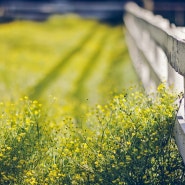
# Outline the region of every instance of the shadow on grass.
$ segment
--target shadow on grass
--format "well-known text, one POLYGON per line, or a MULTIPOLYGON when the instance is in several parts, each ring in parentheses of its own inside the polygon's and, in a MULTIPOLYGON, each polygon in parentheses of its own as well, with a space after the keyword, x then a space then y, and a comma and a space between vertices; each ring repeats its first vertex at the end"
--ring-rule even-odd
POLYGON ((71 52, 66 53, 66 54, 57 65, 56 65, 47 73, 43 79, 42 79, 35 85, 29 91, 28 95, 30 99, 36 99, 40 97, 40 96, 47 87, 58 77, 64 68, 68 63, 69 62, 71 57, 83 48, 85 44, 89 39, 95 30, 96 28, 97 30, 96 26, 93 26, 88 33, 88 34, 85 35, 82 40, 78 42, 78 45, 73 49, 69 51, 71 52))

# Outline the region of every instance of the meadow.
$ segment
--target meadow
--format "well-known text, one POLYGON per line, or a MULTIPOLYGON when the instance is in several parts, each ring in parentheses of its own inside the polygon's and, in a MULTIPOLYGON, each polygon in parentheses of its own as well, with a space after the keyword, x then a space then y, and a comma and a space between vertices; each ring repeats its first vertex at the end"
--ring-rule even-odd
POLYGON ((147 95, 143 92, 131 63, 124 38, 125 31, 123 26, 112 26, 100 23, 94 20, 83 19, 75 15, 67 15, 63 16, 53 16, 44 22, 15 21, 10 23, 0 25, 0 89, 1 93, 0 102, 0 184, 21 185, 82 185, 89 184, 104 185, 121 184, 125 185, 140 184, 185 184, 184 174, 185 170, 182 159, 179 154, 173 136, 173 128, 178 108, 174 101, 179 97, 161 84, 155 94, 147 95))

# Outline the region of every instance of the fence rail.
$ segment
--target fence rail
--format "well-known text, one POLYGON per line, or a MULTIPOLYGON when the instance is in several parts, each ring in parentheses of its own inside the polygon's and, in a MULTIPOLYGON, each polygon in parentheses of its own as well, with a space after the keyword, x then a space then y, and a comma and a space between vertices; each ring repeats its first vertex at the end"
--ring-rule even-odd
MULTIPOLYGON (((184 80, 185 74, 185 28, 181 27, 177 27, 169 22, 168 20, 158 15, 155 15, 151 12, 141 8, 133 3, 128 3, 125 7, 124 21, 127 31, 126 37, 129 50, 134 66, 143 84, 146 91, 150 92, 155 90, 158 85, 162 82, 166 81, 168 85, 173 85, 177 92, 184 92, 185 86, 184 80)), ((184 101, 180 108, 175 125, 174 130, 176 142, 180 153, 185 163, 185 136, 184 101)))

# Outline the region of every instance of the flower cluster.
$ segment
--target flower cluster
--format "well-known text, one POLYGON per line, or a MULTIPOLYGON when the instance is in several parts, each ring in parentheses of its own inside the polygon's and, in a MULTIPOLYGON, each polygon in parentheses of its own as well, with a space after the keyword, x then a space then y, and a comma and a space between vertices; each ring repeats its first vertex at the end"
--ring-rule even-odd
POLYGON ((118 184, 122 185, 137 184, 180 184, 185 183, 184 174, 185 169, 173 138, 172 131, 174 125, 177 106, 174 103, 176 96, 168 92, 162 83, 154 97, 148 96, 141 92, 131 89, 113 97, 112 101, 104 105, 97 105, 95 109, 86 113, 86 117, 80 123, 76 121, 73 116, 64 116, 58 117, 55 111, 59 110, 59 105, 51 107, 52 111, 44 107, 37 101, 32 101, 25 97, 16 103, 1 103, 0 112, 1 135, 2 137, 0 145, 0 184, 46 185, 67 184, 75 185, 82 184, 118 184))
POLYGON ((174 103, 176 96, 170 93, 163 84, 159 86, 156 94, 148 96, 142 92, 134 89, 126 90, 118 94, 122 89, 138 82, 130 61, 124 38, 122 26, 110 26, 87 19, 82 19, 75 15, 51 16, 47 21, 40 23, 21 21, 15 21, 11 23, 2 25, 0 31, 0 57, 1 65, 0 69, 1 89, 0 107, 0 184, 5 185, 84 185, 88 184, 97 185, 108 185, 155 184, 185 184, 185 168, 174 141, 172 132, 175 121, 176 107, 174 103), (23 94, 29 95, 20 99, 16 101, 23 94), (108 98, 113 99, 106 104, 108 98), (98 103, 97 107, 90 107, 98 103))

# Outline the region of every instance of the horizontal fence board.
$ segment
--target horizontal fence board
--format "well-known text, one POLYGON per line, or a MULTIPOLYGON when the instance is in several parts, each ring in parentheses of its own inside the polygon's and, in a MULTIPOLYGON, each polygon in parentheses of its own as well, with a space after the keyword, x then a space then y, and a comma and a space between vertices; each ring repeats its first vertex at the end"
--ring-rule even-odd
POLYGON ((128 15, 134 17, 137 28, 138 28, 142 30, 148 31, 155 42, 163 49, 166 54, 168 58, 168 60, 174 69, 180 74, 184 76, 185 76, 185 67, 184 63, 185 57, 185 46, 185 39, 184 35, 185 35, 181 30, 177 30, 174 26, 170 24, 168 20, 165 19, 160 16, 156 16, 152 14, 152 13, 138 7, 136 4, 132 3, 128 3, 125 7, 126 13, 125 19, 128 15))
POLYGON ((137 72, 138 73, 140 74, 140 78, 143 84, 145 89, 147 89, 148 92, 153 91, 153 88, 155 88, 162 82, 160 78, 152 67, 148 61, 147 63, 147 59, 145 56, 143 51, 139 48, 137 44, 134 40, 132 36, 127 32, 126 36, 127 44, 129 48, 129 52, 131 57, 134 64, 134 67, 137 72))

